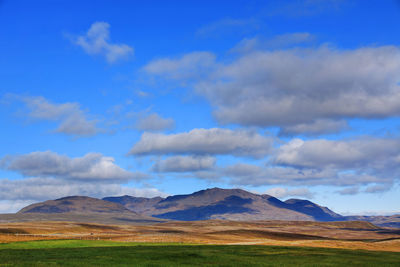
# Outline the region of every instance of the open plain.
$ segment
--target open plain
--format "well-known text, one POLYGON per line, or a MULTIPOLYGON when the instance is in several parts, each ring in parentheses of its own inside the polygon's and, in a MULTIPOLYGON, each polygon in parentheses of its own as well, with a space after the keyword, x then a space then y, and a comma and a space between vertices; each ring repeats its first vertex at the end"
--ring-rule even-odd
POLYGON ((6 243, 22 241, 69 239, 78 240, 105 240, 119 242, 205 244, 246 245, 262 245, 291 246, 337 248, 400 252, 400 231, 392 228, 381 228, 367 222, 314 222, 268 221, 242 222, 215 220, 209 221, 183 222, 167 222, 147 224, 99 224, 76 222, 32 222, 4 223, 0 224, 0 243, 6 243))

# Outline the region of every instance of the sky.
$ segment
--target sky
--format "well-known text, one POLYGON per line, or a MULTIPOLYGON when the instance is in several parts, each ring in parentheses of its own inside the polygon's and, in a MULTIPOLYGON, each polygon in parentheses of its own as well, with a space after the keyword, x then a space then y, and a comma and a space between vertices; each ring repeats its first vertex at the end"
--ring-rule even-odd
POLYGON ((209 187, 240 188, 261 194, 270 194, 282 200, 293 198, 308 199, 344 215, 357 214, 371 215, 400 213, 400 2, 393 0, 359 1, 355 0, 217 1, 89 1, 61 0, 21 1, 0 0, 0 213, 15 212, 30 203, 72 195, 99 197, 126 195, 150 197, 192 193, 209 187))

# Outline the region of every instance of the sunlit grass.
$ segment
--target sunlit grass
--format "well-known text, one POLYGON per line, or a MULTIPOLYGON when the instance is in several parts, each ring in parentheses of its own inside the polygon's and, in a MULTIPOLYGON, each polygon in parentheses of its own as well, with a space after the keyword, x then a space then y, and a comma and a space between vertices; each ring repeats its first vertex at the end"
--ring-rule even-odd
POLYGON ((136 243, 107 241, 71 240, 56 240, 48 241, 18 242, 0 245, 0 266, 114 266, 249 266, 400 266, 400 253, 371 251, 297 247, 219 245, 190 245, 179 243, 136 243))

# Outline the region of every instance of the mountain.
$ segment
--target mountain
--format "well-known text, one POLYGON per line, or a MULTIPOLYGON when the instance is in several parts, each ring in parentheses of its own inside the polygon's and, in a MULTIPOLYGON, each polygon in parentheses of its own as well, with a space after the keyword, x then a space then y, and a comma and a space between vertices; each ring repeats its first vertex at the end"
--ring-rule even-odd
POLYGON ((295 199, 290 199, 283 202, 289 205, 287 208, 306 214, 307 214, 311 216, 318 221, 331 221, 340 220, 344 217, 330 210, 329 208, 320 206, 312 202, 307 200, 295 199))
POLYGON ((88 197, 84 196, 70 196, 54 200, 50 200, 43 202, 32 204, 22 209, 17 213, 133 213, 131 211, 120 204, 107 201, 95 198, 88 197))
POLYGON ((123 205, 116 203, 95 198, 83 196, 70 196, 54 200, 50 200, 30 205, 22 209, 15 214, 0 214, 0 222, 17 222, 40 221, 69 221, 87 223, 116 224, 152 224, 162 222, 165 220, 139 214, 124 207, 123 205))
POLYGON ((116 197, 107 197, 103 198, 103 200, 112 202, 117 203, 122 205, 126 208, 132 211, 134 211, 138 213, 148 213, 148 210, 156 204, 163 200, 164 199, 160 197, 148 198, 140 197, 136 197, 125 195, 126 196, 116 197))
POLYGON ((50 200, 30 205, 22 209, 17 214, 0 214, 0 221, 9 222, 46 220, 59 221, 71 221, 122 224, 140 224, 147 223, 151 224, 171 220, 193 221, 215 219, 243 221, 266 220, 309 221, 366 221, 384 227, 400 227, 400 215, 386 216, 342 216, 325 207, 319 205, 308 200, 294 199, 283 201, 266 194, 256 194, 240 189, 229 189, 211 188, 190 194, 170 196, 166 198, 159 197, 149 198, 128 196, 110 197, 100 199, 83 196, 70 196, 54 200, 50 200))
POLYGON ((120 204, 133 211, 158 218, 166 219, 192 221, 197 220, 219 219, 230 220, 284 220, 329 221, 340 220, 342 216, 333 212, 326 207, 322 207, 309 201, 293 199, 283 202, 276 198, 266 194, 262 195, 255 194, 241 189, 228 189, 212 188, 185 195, 180 195, 170 196, 166 198, 137 198, 129 196, 115 197, 109 197, 102 199, 120 204))

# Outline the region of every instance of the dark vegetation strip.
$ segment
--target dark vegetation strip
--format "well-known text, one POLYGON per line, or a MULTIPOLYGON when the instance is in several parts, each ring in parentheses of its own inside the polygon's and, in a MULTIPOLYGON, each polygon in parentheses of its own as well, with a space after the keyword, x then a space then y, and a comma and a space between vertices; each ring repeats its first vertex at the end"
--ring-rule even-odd
POLYGON ((232 246, 214 245, 192 246, 158 246, 109 247, 65 248, 31 249, 8 249, 0 250, 0 265, 10 266, 400 266, 400 253, 353 250, 318 248, 292 247, 260 246, 232 246))
POLYGON ((28 232, 22 229, 14 228, 0 228, 0 233, 3 234, 28 234, 28 232))

